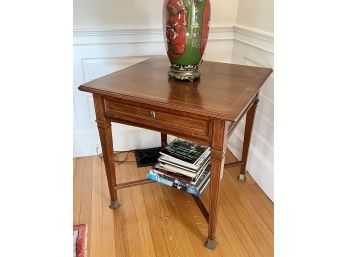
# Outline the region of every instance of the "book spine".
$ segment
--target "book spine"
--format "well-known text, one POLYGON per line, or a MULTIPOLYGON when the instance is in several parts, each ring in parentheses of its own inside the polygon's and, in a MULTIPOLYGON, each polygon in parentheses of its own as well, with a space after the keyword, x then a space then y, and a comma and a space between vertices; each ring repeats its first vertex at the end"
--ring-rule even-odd
POLYGON ((187 192, 191 194, 193 194, 197 196, 201 196, 200 195, 202 191, 201 191, 196 188, 183 183, 177 180, 172 181, 169 179, 163 178, 160 176, 152 172, 152 170, 147 173, 147 178, 156 181, 160 183, 168 186, 173 187, 182 191, 187 192))
POLYGON ((197 190, 197 189, 190 187, 188 187, 186 191, 187 192, 192 194, 196 196, 200 196, 200 192, 198 191, 197 190))
POLYGON ((205 153, 203 157, 204 158, 200 158, 198 163, 197 164, 193 164, 187 163, 172 157, 165 154, 159 158, 159 161, 161 161, 177 167, 180 168, 187 170, 190 172, 197 172, 201 167, 207 160, 207 158, 210 154, 211 153, 210 150, 206 152, 205 153))
POLYGON ((192 169, 187 167, 175 162, 170 161, 170 160, 163 158, 160 157, 158 160, 159 162, 166 163, 173 166, 177 167, 181 169, 186 170, 190 172, 194 172, 194 173, 198 171, 196 169, 192 169))
POLYGON ((199 190, 199 194, 198 197, 200 195, 209 183, 210 181, 210 177, 203 185, 199 190))
POLYGON ((211 151, 209 150, 210 151, 206 151, 203 155, 197 162, 197 163, 194 164, 198 167, 206 160, 206 158, 210 155, 211 151))
POLYGON ((203 174, 206 174, 206 170, 210 164, 210 159, 202 168, 201 172, 197 174, 197 176, 189 183, 195 186, 203 174))
POLYGON ((181 183, 178 181, 174 181, 173 185, 171 186, 176 188, 178 189, 194 195, 199 196, 201 192, 197 190, 197 188, 190 186, 186 184, 181 183))
POLYGON ((150 170, 147 174, 147 178, 158 182, 164 184, 168 186, 172 186, 173 184, 173 182, 169 180, 161 178, 161 177, 151 171, 150 170))
POLYGON ((195 161, 194 157, 191 157, 185 156, 185 150, 188 150, 184 148, 182 149, 175 149, 175 151, 171 149, 171 150, 166 149, 166 148, 159 152, 162 154, 165 154, 171 157, 188 163, 193 164, 195 161))
POLYGON ((186 167, 190 169, 195 169, 197 168, 196 165, 189 163, 174 157, 162 152, 159 153, 163 155, 164 156, 166 156, 166 160, 171 162, 174 163, 174 162, 179 164, 180 162, 180 165, 186 167))
POLYGON ((160 169, 155 167, 153 170, 154 173, 169 179, 174 180, 181 180, 183 182, 188 184, 191 183, 192 179, 189 178, 180 174, 173 173, 165 171, 166 170, 160 169))
POLYGON ((195 173, 184 170, 180 168, 178 168, 169 164, 161 163, 160 162, 160 166, 164 169, 170 172, 179 173, 192 178, 195 177, 195 173))
POLYGON ((207 166, 207 163, 210 163, 211 159, 210 161, 210 156, 209 158, 205 158, 204 162, 201 164, 200 165, 198 170, 201 170, 202 168, 207 166))
POLYGON ((193 165, 197 163, 200 158, 208 152, 210 151, 210 147, 204 146, 187 140, 179 139, 177 138, 161 151, 159 152, 163 155, 166 155, 172 158, 177 162, 177 161, 181 161, 181 162, 193 165))
POLYGON ((186 190, 186 192, 190 193, 196 196, 200 196, 201 194, 208 184, 210 180, 210 178, 209 178, 203 182, 199 187, 193 186, 188 186, 186 190))
POLYGON ((194 162, 194 165, 199 166, 199 163, 203 161, 210 153, 211 151, 210 152, 210 147, 208 147, 204 153, 194 162))

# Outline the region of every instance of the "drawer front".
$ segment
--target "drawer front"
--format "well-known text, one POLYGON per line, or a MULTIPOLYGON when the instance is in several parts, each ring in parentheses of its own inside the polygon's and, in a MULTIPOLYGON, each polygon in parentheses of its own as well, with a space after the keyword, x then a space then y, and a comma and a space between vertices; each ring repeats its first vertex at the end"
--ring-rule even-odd
POLYGON ((211 119, 205 117, 201 117, 197 115, 173 111, 173 110, 150 106, 137 103, 132 103, 122 100, 117 102, 109 99, 105 99, 105 115, 110 118, 118 122, 141 127, 153 129, 158 129, 170 132, 174 135, 192 136, 207 140, 209 139, 211 119))

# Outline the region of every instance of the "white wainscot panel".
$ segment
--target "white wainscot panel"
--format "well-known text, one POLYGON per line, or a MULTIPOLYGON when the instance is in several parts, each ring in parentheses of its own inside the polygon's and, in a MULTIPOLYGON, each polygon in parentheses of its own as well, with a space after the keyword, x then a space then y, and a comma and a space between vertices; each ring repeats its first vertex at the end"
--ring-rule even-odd
MULTIPOLYGON (((92 94, 74 90, 74 157, 94 155, 97 153, 97 149, 101 150, 97 126, 95 120, 96 119, 92 94)), ((133 57, 83 58, 79 60, 80 66, 80 70, 82 74, 82 82, 74 85, 76 88, 80 84, 100 77, 135 64, 149 58, 149 56, 137 56, 133 57)), ((114 139, 114 149, 120 151, 142 148, 159 146, 160 142, 160 136, 155 132, 139 128, 121 124, 113 123, 112 127, 114 139)))
POLYGON ((207 61, 211 61, 227 63, 231 63, 231 54, 226 54, 228 53, 232 53, 233 45, 233 41, 231 40, 210 40, 212 41, 208 41, 205 53, 204 54, 202 59, 207 61))
MULTIPOLYGON (((143 56, 139 57, 133 57, 111 58, 99 58, 87 59, 89 58, 82 59, 82 63, 84 78, 85 81, 89 81, 103 76, 130 66, 143 61, 151 57, 147 56, 143 56)), ((93 101, 92 94, 88 94, 87 100, 88 102, 88 114, 90 118, 88 123, 94 127, 96 126, 95 121, 96 117, 95 116, 94 102, 93 101)), ((112 127, 114 131, 127 131, 142 130, 139 128, 135 127, 121 124, 117 124, 113 123, 112 127)))
POLYGON ((85 81, 90 81, 94 79, 98 78, 111 73, 125 68, 150 58, 150 56, 142 56, 138 57, 134 57, 102 58, 81 58, 82 63, 84 78, 85 81))

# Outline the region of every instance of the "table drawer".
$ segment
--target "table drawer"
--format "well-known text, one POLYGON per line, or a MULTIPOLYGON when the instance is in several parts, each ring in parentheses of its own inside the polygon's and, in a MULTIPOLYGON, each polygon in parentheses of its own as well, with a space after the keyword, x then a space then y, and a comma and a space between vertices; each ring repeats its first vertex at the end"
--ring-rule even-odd
POLYGON ((210 128, 211 120, 205 117, 201 117, 195 114, 191 114, 180 112, 176 112, 172 110, 136 103, 131 103, 128 101, 116 101, 108 99, 105 99, 105 114, 109 117, 115 119, 115 121, 137 126, 153 129, 160 129, 164 131, 172 132, 174 134, 185 135, 208 139, 210 128))

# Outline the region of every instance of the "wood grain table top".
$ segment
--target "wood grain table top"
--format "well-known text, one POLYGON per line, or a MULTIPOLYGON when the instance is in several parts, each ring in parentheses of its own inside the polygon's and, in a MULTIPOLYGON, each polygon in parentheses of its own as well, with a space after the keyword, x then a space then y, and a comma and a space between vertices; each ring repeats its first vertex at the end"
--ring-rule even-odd
POLYGON ((157 56, 123 69, 81 85, 79 89, 83 91, 110 97, 143 103, 166 108, 218 118, 231 121, 235 121, 254 98, 259 91, 264 82, 272 72, 273 69, 241 65, 204 61, 199 69, 201 76, 199 80, 192 82, 175 81, 168 78, 167 74, 170 64, 167 56, 157 56))

